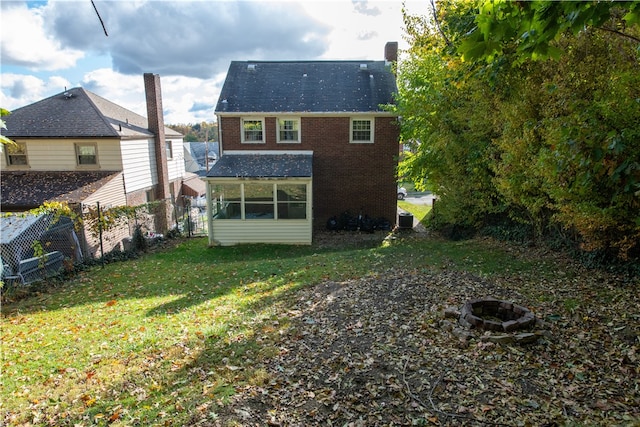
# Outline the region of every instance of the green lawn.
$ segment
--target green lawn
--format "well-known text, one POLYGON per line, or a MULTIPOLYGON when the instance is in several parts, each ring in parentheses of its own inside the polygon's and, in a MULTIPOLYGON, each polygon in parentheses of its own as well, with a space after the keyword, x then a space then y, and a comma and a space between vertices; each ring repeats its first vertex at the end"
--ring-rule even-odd
POLYGON ((419 222, 426 226, 427 224, 427 218, 428 214, 431 210, 432 206, 424 205, 413 204, 409 202, 405 201, 400 201, 400 199, 397 203, 398 207, 413 214, 415 218, 419 220, 419 222))
POLYGON ((539 271, 540 261, 521 257, 491 241, 452 242, 412 235, 396 235, 386 239, 382 233, 377 240, 363 241, 346 239, 343 247, 259 245, 208 248, 206 238, 197 238, 180 241, 173 247, 145 255, 136 260, 97 266, 50 290, 2 307, 2 422, 7 425, 185 425, 195 413, 206 411, 214 418, 216 408, 243 386, 268 382, 268 374, 257 362, 281 352, 278 341, 280 333, 288 327, 287 305, 297 290, 326 280, 341 281, 401 268, 408 271, 458 269, 485 277, 510 273, 544 275, 539 271))

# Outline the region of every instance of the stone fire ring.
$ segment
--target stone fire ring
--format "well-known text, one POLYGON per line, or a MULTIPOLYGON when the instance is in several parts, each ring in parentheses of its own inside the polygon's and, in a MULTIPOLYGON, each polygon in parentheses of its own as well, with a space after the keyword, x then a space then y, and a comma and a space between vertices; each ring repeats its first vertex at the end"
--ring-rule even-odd
POLYGON ((462 308, 460 314, 459 323, 480 329, 494 331, 511 332, 517 330, 528 328, 535 324, 535 317, 533 313, 524 307, 512 303, 491 298, 485 298, 483 299, 476 299, 468 301, 462 308), (501 321, 494 320, 499 318, 501 321))

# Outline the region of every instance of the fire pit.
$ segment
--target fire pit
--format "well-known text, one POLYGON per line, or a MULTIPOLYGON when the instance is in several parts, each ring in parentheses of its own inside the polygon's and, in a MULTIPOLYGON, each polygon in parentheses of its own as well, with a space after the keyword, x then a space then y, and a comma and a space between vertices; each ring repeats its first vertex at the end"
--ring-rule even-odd
POLYGON ((529 328, 535 324, 535 317, 533 313, 524 307, 512 303, 491 298, 486 298, 482 299, 476 299, 469 301, 462 307, 459 319, 459 323, 480 329, 494 331, 509 332, 529 328))

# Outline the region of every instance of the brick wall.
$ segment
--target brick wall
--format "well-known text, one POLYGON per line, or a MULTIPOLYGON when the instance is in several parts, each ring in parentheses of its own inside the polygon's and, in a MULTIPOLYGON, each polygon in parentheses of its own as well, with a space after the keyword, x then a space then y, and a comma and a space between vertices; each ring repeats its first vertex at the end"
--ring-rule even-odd
POLYGON ((220 124, 223 150, 306 150, 314 152, 313 181, 314 227, 324 227, 328 218, 348 210, 355 215, 361 212, 375 218, 382 217, 396 223, 396 169, 399 150, 399 131, 394 117, 375 117, 374 144, 353 144, 349 142, 350 117, 346 116, 324 117, 301 117, 301 130, 302 142, 298 144, 285 144, 276 142, 276 117, 265 117, 265 130, 266 142, 262 144, 241 144, 240 117, 220 117, 220 124))

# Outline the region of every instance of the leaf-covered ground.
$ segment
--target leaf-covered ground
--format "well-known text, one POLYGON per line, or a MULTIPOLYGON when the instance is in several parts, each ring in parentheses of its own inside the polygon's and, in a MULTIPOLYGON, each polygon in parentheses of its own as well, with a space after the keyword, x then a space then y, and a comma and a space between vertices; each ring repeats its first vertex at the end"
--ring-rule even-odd
POLYGON ((530 277, 506 276, 488 279, 453 270, 426 271, 390 269, 389 274, 379 274, 340 283, 328 281, 301 291, 294 305, 287 309, 291 322, 279 345, 279 355, 265 361, 265 383, 238 389, 230 404, 212 417, 193 416, 194 425, 271 425, 294 426, 326 425, 351 426, 426 425, 584 426, 640 425, 640 371, 639 364, 640 303, 637 281, 607 274, 573 268, 569 271, 540 271, 530 277), (487 296, 511 301, 530 308, 539 320, 533 331, 539 338, 534 344, 498 344, 487 340, 486 333, 457 328, 455 319, 445 319, 444 309, 463 305, 469 299, 487 296))

